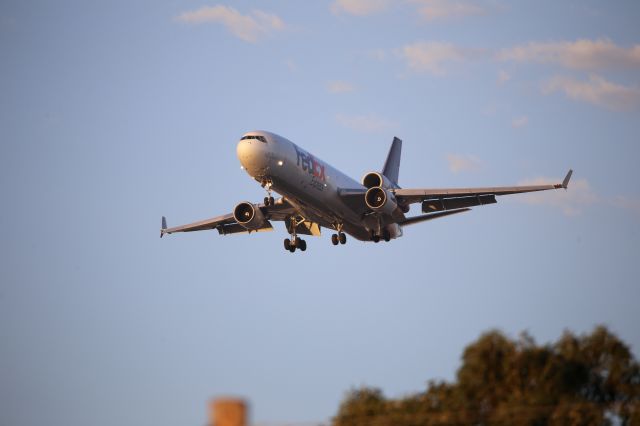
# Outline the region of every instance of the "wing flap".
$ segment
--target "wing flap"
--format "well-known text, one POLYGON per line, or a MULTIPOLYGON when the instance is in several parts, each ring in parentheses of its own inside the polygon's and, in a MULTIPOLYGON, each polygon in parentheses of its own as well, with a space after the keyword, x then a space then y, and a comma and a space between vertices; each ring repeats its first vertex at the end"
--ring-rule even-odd
POLYGON ((472 209, 466 208, 461 209, 442 211, 434 213, 430 213, 418 216, 411 217, 404 220, 405 221, 398 222, 400 226, 405 226, 410 225, 443 217, 456 214, 466 212, 472 209))
POLYGON ((463 208, 496 203, 495 195, 490 194, 488 195, 481 195, 465 197, 451 198, 442 198, 428 199, 422 202, 422 211, 425 213, 429 213, 447 210, 453 210, 463 208))
POLYGON ((495 196, 500 196, 521 193, 541 191, 556 189, 567 188, 573 171, 570 169, 562 183, 539 185, 517 186, 491 187, 467 188, 443 188, 431 189, 427 188, 421 189, 397 189, 393 190, 398 202, 404 204, 408 204, 430 200, 450 199, 470 197, 495 196))
POLYGON ((236 223, 225 225, 221 225, 215 228, 220 235, 225 235, 243 233, 262 232, 273 231, 273 227, 268 220, 265 225, 261 228, 254 230, 250 231, 240 225, 236 223))

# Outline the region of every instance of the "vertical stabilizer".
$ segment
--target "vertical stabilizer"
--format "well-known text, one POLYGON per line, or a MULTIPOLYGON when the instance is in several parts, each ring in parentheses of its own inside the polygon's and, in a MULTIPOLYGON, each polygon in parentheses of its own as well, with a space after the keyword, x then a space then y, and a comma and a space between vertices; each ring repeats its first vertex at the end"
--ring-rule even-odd
POLYGON ((386 177, 398 185, 399 172, 401 155, 402 140, 396 137, 395 136, 386 159, 382 173, 386 177))

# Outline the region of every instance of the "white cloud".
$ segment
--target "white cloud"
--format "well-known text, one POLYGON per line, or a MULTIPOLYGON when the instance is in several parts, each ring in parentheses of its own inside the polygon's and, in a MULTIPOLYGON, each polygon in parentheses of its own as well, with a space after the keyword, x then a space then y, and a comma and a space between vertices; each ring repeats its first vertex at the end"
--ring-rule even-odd
POLYGON ((360 132, 371 133, 380 132, 396 126, 394 123, 374 115, 360 115, 352 116, 339 114, 335 117, 338 123, 346 127, 360 132))
POLYGON ((353 92, 356 88, 351 84, 344 81, 332 81, 327 84, 327 90, 331 93, 335 94, 353 92))
POLYGON ((482 168, 483 164, 481 160, 474 156, 469 155, 447 154, 447 163, 448 161, 450 171, 454 173, 465 172, 473 172, 478 171, 482 168))
POLYGON ((337 14, 345 13, 358 16, 364 16, 385 11, 391 2, 388 0, 335 0, 330 7, 332 13, 337 14))
POLYGON ((619 195, 614 198, 611 202, 613 206, 627 210, 629 210, 635 214, 640 215, 640 199, 632 197, 619 195))
POLYGON ((234 8, 222 5, 206 6, 197 10, 185 12, 175 18, 179 21, 191 24, 212 23, 221 23, 235 36, 247 42, 253 43, 257 42, 260 38, 273 32, 283 30, 285 26, 284 22, 277 15, 257 10, 252 11, 250 15, 243 15, 234 8))
MULTIPOLYGON (((527 193, 513 197, 513 200, 532 205, 544 205, 559 208, 566 216, 575 216, 581 214, 583 210, 590 208, 597 204, 604 208, 618 208, 629 212, 640 217, 640 198, 630 196, 620 195, 612 197, 599 197, 592 189, 586 179, 574 179, 570 181, 567 191, 560 189, 556 190, 527 193)), ((542 185, 559 183, 562 179, 540 178, 527 180, 519 182, 520 185, 542 185)))
POLYGON ((554 63, 570 69, 592 70, 626 68, 640 68, 640 43, 628 48, 621 47, 606 39, 591 40, 583 39, 572 42, 567 41, 559 42, 550 42, 546 43, 536 42, 501 50, 498 54, 498 59, 520 62, 554 63))
MULTIPOLYGON (((592 190, 586 179, 575 179, 571 181, 567 190, 562 189, 549 191, 527 193, 514 197, 515 200, 533 205, 547 205, 561 209, 565 215, 572 216, 578 215, 585 208, 599 202, 599 198, 592 190)), ((554 179, 543 177, 519 182, 520 185, 541 185, 556 184, 562 181, 562 179, 554 179)))
POLYGON ((442 75, 446 74, 445 65, 455 62, 461 62, 471 57, 479 55, 481 50, 461 48, 449 43, 437 42, 420 42, 405 46, 399 50, 400 55, 406 60, 408 68, 416 72, 428 72, 434 75, 442 75))
POLYGON ((523 116, 515 118, 512 121, 512 127, 515 128, 519 128, 523 127, 527 125, 529 120, 527 116, 523 116))
POLYGON ((387 58, 387 52, 383 49, 374 49, 367 52, 366 53, 367 57, 381 62, 386 60, 387 58))
POLYGON ((497 81, 499 84, 503 84, 510 80, 511 79, 511 75, 506 71, 502 70, 500 70, 498 74, 497 81))
POLYGON ((599 76, 591 75, 588 81, 582 81, 569 77, 557 76, 546 82, 543 86, 543 92, 547 94, 559 91, 565 93, 565 95, 575 100, 582 101, 605 107, 614 110, 628 110, 640 105, 640 89, 636 87, 627 87, 610 82, 599 76))
POLYGON ((290 59, 287 59, 284 63, 288 70, 293 73, 297 72, 298 68, 297 64, 294 60, 290 59))
POLYGON ((419 4, 419 12, 426 20, 431 21, 439 19, 444 19, 476 15, 481 15, 486 13, 485 9, 479 6, 477 2, 467 1, 445 0, 412 0, 413 3, 419 4))

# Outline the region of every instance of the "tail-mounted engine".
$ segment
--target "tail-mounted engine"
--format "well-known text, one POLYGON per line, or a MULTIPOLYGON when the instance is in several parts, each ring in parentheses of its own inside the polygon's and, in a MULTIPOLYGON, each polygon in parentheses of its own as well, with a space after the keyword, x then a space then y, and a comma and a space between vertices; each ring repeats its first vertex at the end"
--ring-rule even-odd
POLYGON ((268 223, 261 210, 254 205, 248 202, 241 202, 233 209, 233 217, 241 226, 248 230, 257 230, 263 228, 268 223))
POLYGON ((365 195, 365 202, 368 207, 375 212, 377 212, 391 215, 395 211, 398 206, 394 196, 391 192, 381 187, 378 186, 368 189, 365 195))
POLYGON ((362 181, 362 185, 367 188, 382 187, 387 189, 391 188, 393 184, 386 178, 381 173, 375 172, 369 172, 363 176, 362 181))
POLYGON ((369 172, 362 177, 362 185, 368 189, 365 195, 365 202, 368 207, 375 212, 379 212, 387 214, 392 214, 398 207, 404 214, 409 211, 409 205, 398 205, 394 195, 391 190, 399 187, 381 173, 375 172, 369 172))

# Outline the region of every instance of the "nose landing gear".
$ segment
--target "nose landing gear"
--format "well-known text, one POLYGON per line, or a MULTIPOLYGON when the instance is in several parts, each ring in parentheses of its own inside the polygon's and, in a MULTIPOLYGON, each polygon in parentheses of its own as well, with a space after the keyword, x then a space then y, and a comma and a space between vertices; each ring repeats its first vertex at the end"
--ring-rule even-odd
POLYGON ((261 185, 267 192, 267 197, 264 198, 264 205, 267 206, 274 205, 275 201, 273 196, 271 194, 271 187, 273 183, 271 180, 264 180, 261 185))
POLYGON ((306 241, 298 237, 296 233, 296 229, 298 225, 303 222, 298 221, 296 217, 291 217, 290 221, 290 225, 291 239, 288 238, 284 240, 284 249, 293 253, 298 249, 302 251, 306 251, 307 246, 306 241))

